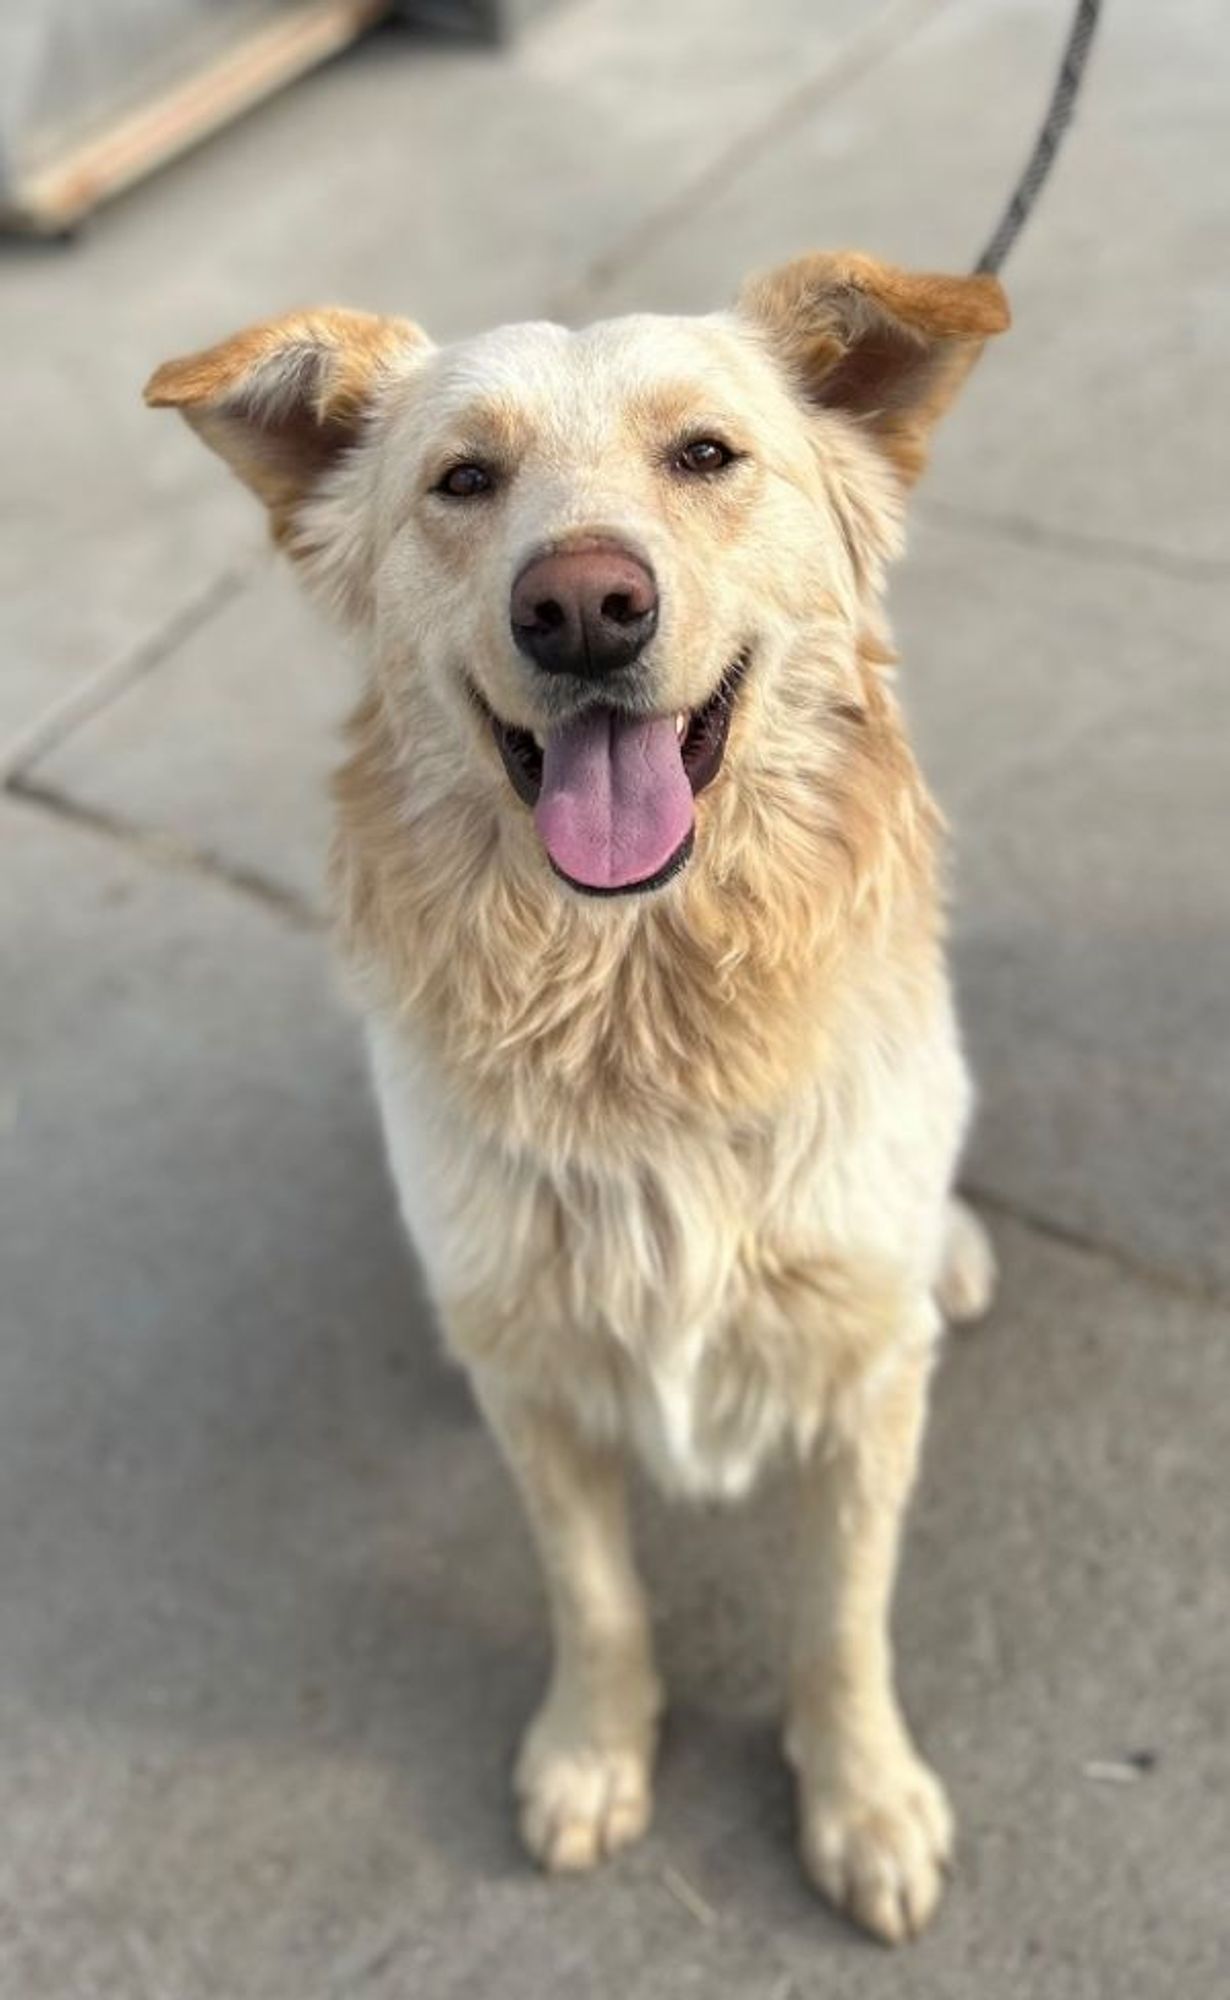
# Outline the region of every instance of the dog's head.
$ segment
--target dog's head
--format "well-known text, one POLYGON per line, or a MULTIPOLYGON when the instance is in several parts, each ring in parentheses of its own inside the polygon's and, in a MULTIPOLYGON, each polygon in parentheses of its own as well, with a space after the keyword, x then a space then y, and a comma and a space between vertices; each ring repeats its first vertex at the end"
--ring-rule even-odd
POLYGON ((574 888, 605 896, 660 887, 685 865, 696 837, 696 799, 724 772, 723 785, 793 769, 793 748, 824 705, 841 700, 842 634, 850 657, 898 539, 902 496, 922 467, 928 434, 988 337, 1008 324, 1005 300, 994 278, 916 276, 856 255, 810 255, 748 286, 734 311, 701 319, 631 317, 572 332, 547 323, 512 327, 439 349, 413 323, 331 310, 286 316, 156 372, 148 401, 176 407, 269 507, 275 536, 370 634, 382 698, 409 734, 425 727, 490 795, 493 811, 532 820, 551 868, 574 888))

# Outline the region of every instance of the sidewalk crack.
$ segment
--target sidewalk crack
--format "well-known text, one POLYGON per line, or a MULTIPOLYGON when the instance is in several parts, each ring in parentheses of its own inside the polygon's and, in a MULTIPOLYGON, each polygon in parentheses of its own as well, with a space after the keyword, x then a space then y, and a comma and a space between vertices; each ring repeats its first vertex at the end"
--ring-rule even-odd
POLYGON ((896 53, 930 18, 952 4, 954 0, 890 0, 867 26, 847 38, 816 71, 740 133, 726 149, 609 246, 557 294, 549 316, 564 318, 584 308, 591 297, 723 191, 812 115, 896 53))
POLYGON ((1230 561, 1214 556, 1190 555, 1119 536, 1046 523, 1025 515, 990 512, 973 505, 923 494, 917 503, 919 516, 937 526, 1066 556, 1072 559, 1147 570, 1175 580, 1200 583, 1214 583, 1230 581, 1230 561))
POLYGON ((961 1182, 960 1194, 977 1210, 1015 1224, 1033 1235, 1107 1263, 1121 1276, 1192 1303, 1224 1310, 1230 1307, 1230 1294, 1210 1280, 1185 1277, 1169 1266, 1137 1256, 1094 1231, 1064 1223, 1027 1204, 971 1179, 961 1182))
POLYGON ((196 876, 238 894, 285 919, 300 929, 321 931, 327 926, 324 912, 303 895, 257 869, 231 862, 213 851, 199 848, 161 829, 150 829, 99 807, 83 803, 57 787, 27 774, 13 773, 3 785, 4 794, 18 802, 124 846, 146 860, 196 876))
POLYGON ((0 781, 9 782, 22 776, 66 742, 80 728, 169 659, 187 639, 213 619, 242 593, 257 571, 251 562, 227 567, 169 616, 154 632, 121 659, 107 664, 77 683, 0 748, 0 781))

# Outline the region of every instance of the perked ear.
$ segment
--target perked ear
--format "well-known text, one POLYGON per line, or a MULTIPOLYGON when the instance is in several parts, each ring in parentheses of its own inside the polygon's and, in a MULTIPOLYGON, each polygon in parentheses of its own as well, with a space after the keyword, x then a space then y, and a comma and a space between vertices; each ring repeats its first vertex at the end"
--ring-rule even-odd
POLYGON ((406 358, 430 349, 428 337, 410 321, 336 309, 294 313, 254 326, 201 353, 164 363, 143 391, 149 406, 179 408, 190 425, 268 507, 275 540, 286 539, 297 511, 319 480, 360 437, 365 419, 383 383, 393 379, 406 358))
POLYGON ((906 485, 912 485, 924 467, 930 430, 953 398, 989 336, 1006 330, 1011 318, 1006 296, 995 277, 913 273, 855 252, 809 254, 748 283, 739 298, 739 309, 758 324, 809 400, 856 417, 890 459, 906 485))

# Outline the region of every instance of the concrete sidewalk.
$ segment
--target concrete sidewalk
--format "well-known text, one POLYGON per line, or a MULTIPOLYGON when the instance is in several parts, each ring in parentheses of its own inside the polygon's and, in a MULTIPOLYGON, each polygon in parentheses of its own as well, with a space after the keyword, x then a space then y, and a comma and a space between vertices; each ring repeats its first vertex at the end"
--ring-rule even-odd
POLYGON ((957 841, 957 962, 985 1106, 970 1166, 1006 1263, 996 1316, 947 1355, 897 1620, 908 1706, 962 1814, 961 1869, 934 1932, 904 1960, 861 1943, 809 1895, 792 1860, 789 1790, 773 1747, 780 1494, 737 1517, 641 1512, 672 1702, 653 1835, 592 1882, 546 1885, 521 1863, 505 1795, 507 1759, 545 1662, 531 1561, 500 1470, 457 1381, 443 1371, 395 1224, 356 1045, 319 932, 326 771, 351 683, 346 660, 265 557, 257 513, 180 426, 142 411, 138 388, 155 361, 287 304, 330 298, 409 311, 443 335, 503 317, 715 305, 744 271, 811 244, 853 242, 915 262, 966 264, 989 229, 1038 119, 1068 11, 1031 0, 564 1, 506 57, 380 37, 105 214, 72 250, 9 251, 0 264, 9 399, 2 481, 0 1162, 5 1240, 0 1315, 0 1995, 5 2000, 787 2000, 910 1993, 911 2000, 1134 2000, 1219 1991, 1230 1967, 1226 1467, 1230 1462, 1230 981, 1227 391, 1230 26, 1213 0, 1110 0, 1086 110, 1009 275, 1017 328, 982 367, 943 437, 896 594, 904 692, 957 841))

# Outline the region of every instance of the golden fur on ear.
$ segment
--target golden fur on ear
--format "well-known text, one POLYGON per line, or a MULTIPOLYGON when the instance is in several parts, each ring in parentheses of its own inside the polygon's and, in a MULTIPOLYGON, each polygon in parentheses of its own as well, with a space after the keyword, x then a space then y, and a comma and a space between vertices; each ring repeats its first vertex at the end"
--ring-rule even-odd
POLYGON ((858 417, 909 486, 923 469, 930 430, 949 405, 988 337, 1006 329, 1011 318, 1006 296, 995 277, 914 273, 855 252, 808 254, 748 283, 739 297, 739 309, 757 323, 811 401, 858 417))
POLYGON ((292 313, 251 327, 208 349, 161 365, 144 388, 145 401, 152 407, 177 407, 191 426, 268 507, 275 540, 286 540, 297 508, 340 453, 356 442, 375 392, 406 355, 429 347, 426 335, 410 321, 333 308, 292 313))

